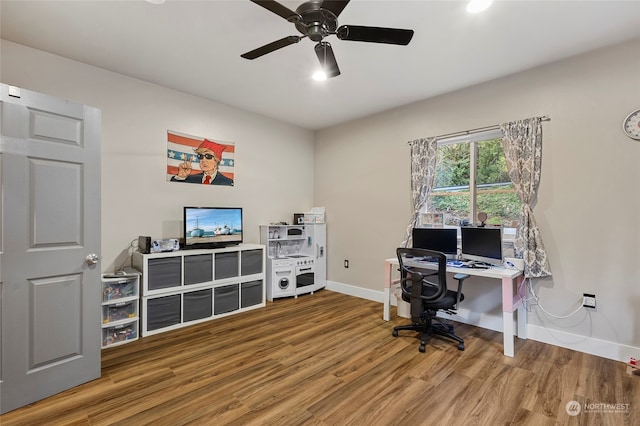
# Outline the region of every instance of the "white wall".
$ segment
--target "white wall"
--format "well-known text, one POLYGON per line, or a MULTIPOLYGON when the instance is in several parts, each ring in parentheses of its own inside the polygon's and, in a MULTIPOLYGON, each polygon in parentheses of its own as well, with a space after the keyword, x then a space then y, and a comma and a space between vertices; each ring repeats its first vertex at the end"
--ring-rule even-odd
MULTIPOLYGON (((553 121, 544 123, 543 172, 538 202, 534 210, 551 260, 553 277, 534 282, 545 309, 560 315, 573 311, 584 291, 597 294, 598 309, 563 320, 549 318, 534 307, 529 317, 529 337, 617 359, 640 355, 640 272, 640 201, 637 190, 640 183, 640 144, 623 136, 620 122, 632 109, 640 108, 637 89, 640 85, 640 39, 414 104, 315 133, 310 132, 266 118, 4 41, 0 44, 2 82, 101 108, 103 116, 102 201, 103 271, 128 261, 128 244, 139 235, 170 238, 179 235, 183 204, 239 205, 245 208, 246 241, 258 241, 258 224, 291 219, 291 213, 317 205, 327 206, 328 279, 334 284, 349 286, 368 296, 381 297, 384 258, 392 257, 403 236, 410 214, 409 173, 409 140, 479 127, 532 116, 549 115, 553 121), (204 188, 167 183, 164 178, 167 129, 236 142, 237 180, 235 188, 204 188), (350 269, 343 269, 343 259, 350 259, 350 269)), ((466 281, 463 320, 500 329, 500 293, 494 283, 477 279, 466 281)))
POLYGON ((129 262, 130 243, 140 235, 148 235, 154 238, 176 238, 181 236, 183 205, 243 206, 245 242, 259 242, 259 225, 275 221, 291 221, 294 212, 307 211, 313 206, 313 133, 302 129, 221 104, 209 101, 2 40, 1 47, 1 82, 99 108, 102 113, 102 271, 109 271, 129 262), (167 130, 236 143, 235 187, 207 187, 166 182, 167 130))
MULTIPOLYGON (((636 40, 420 102, 316 133, 315 205, 326 205, 328 221, 328 279, 338 286, 345 284, 355 286, 361 291, 380 291, 383 286, 383 259, 394 256, 395 249, 402 240, 411 213, 409 183, 410 151, 407 142, 415 139, 491 125, 534 116, 549 115, 552 121, 543 123, 543 168, 538 200, 534 210, 550 259, 553 277, 533 281, 545 310, 558 315, 568 314, 576 308, 584 292, 597 294, 597 311, 583 311, 568 319, 553 319, 536 308, 529 314, 529 333, 533 338, 618 359, 640 355, 640 199, 637 189, 640 185, 640 143, 624 136, 621 125, 627 114, 640 106, 639 92, 640 82, 640 40, 636 40), (343 268, 343 259, 350 259, 350 269, 343 268)), ((493 320, 465 310, 463 314, 470 323, 500 324, 499 290, 490 282, 474 279, 466 282, 464 307, 475 312, 488 311, 493 320)))

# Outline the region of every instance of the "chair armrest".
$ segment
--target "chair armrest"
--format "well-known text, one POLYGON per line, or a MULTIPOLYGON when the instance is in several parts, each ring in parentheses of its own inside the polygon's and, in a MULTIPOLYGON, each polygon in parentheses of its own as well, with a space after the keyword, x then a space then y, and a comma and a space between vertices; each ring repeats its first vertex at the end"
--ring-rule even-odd
POLYGON ((458 281, 458 287, 456 295, 456 308, 454 309, 457 309, 460 302, 460 300, 462 293, 462 289, 463 281, 469 277, 469 275, 467 274, 458 273, 453 276, 454 279, 458 281))

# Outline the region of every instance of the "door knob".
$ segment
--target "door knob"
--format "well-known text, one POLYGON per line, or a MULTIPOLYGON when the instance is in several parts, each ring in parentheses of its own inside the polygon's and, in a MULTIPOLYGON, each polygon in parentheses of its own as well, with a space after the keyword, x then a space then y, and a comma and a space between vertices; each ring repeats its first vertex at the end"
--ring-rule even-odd
POLYGON ((94 253, 90 253, 92 254, 87 255, 85 259, 86 263, 89 265, 93 265, 97 264, 100 259, 98 255, 94 253))

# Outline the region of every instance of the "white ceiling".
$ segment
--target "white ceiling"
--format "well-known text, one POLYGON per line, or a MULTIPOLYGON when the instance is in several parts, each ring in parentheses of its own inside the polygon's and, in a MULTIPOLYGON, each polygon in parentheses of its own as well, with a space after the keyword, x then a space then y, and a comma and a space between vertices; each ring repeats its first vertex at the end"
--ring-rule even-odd
MULTIPOLYGON (((497 1, 484 13, 473 15, 466 13, 466 1, 396 0, 352 0, 339 17, 339 24, 404 28, 416 30, 409 46, 355 42, 329 37, 342 74, 321 83, 309 78, 319 65, 313 49, 315 43, 307 39, 254 60, 242 59, 240 54, 289 35, 298 35, 293 24, 247 0, 169 0, 157 6, 144 1, 22 1, 1 0, 1 37, 7 40, 270 117, 308 129, 316 130, 431 97, 640 36, 640 0, 613 1, 497 1)), ((293 10, 303 1, 282 0, 282 4, 293 10)))

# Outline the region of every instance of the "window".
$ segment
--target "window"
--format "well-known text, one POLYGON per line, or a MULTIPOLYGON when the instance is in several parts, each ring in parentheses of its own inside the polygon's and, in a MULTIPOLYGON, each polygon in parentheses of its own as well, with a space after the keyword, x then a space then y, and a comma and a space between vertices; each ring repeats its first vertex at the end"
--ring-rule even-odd
POLYGON ((430 194, 423 212, 444 213, 444 224, 455 226, 477 223, 477 212, 487 212, 487 225, 500 225, 506 228, 517 227, 521 205, 508 175, 502 143, 500 130, 496 130, 442 140, 438 142, 436 174, 434 188, 430 194))

